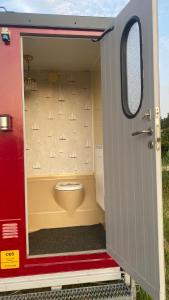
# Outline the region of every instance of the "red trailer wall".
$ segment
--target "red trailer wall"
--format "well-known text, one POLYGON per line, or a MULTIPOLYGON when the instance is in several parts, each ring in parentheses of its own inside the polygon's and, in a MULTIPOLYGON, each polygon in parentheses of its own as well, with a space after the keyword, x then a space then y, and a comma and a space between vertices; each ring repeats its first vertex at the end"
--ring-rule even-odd
POLYGON ((0 277, 8 277, 24 275, 38 274, 67 271, 110 267, 117 266, 115 262, 105 253, 73 255, 59 257, 37 258, 27 258, 26 251, 26 240, 24 186, 24 144, 23 137, 22 86, 21 47, 21 34, 25 34, 63 36, 63 35, 70 36, 100 36, 102 32, 48 29, 10 28, 11 36, 11 43, 7 45, 0 39, 0 114, 8 114, 12 116, 13 120, 13 130, 10 132, 0 132, 0 258, 0 277))

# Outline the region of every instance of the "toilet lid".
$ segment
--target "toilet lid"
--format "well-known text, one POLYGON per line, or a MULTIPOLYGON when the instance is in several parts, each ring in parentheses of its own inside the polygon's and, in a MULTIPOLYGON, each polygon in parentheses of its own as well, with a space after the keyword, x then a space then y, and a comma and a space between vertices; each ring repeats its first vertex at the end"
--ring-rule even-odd
POLYGON ((70 191, 79 190, 83 188, 82 184, 81 184, 77 182, 58 182, 56 185, 55 189, 62 191, 70 191))

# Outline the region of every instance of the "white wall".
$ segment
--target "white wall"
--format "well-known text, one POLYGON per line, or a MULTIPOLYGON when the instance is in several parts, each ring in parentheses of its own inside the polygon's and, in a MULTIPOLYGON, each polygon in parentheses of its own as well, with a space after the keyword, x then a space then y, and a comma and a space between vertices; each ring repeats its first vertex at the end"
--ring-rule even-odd
POLYGON ((95 146, 104 144, 103 143, 103 135, 102 112, 102 108, 101 89, 101 74, 100 70, 97 70, 92 72, 92 84, 93 98, 93 102, 94 120, 94 138, 95 146))
POLYGON ((93 96, 93 100, 94 122, 94 136, 95 154, 94 158, 95 164, 95 171, 96 191, 96 200, 99 205, 103 210, 105 209, 104 198, 104 177, 103 156, 103 130, 102 109, 101 88, 101 75, 100 70, 95 70, 97 71, 92 72, 92 78, 93 96))
POLYGON ((43 71, 39 71, 32 74, 38 83, 38 90, 30 92, 25 91, 25 116, 26 138, 26 162, 27 176, 50 175, 64 173, 74 173, 85 174, 93 172, 93 152, 92 129, 92 108, 90 80, 90 72, 60 72, 53 81, 49 77, 49 72, 43 71))

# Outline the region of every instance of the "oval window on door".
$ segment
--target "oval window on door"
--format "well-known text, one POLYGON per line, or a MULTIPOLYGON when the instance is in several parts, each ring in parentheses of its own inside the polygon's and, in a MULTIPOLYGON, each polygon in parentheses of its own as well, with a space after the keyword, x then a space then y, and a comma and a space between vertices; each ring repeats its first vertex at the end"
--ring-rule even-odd
POLYGON ((143 94, 143 74, 142 51, 142 40, 141 25, 140 21, 138 17, 133 17, 126 25, 123 32, 121 42, 121 80, 122 100, 122 104, 123 110, 125 114, 128 118, 134 118, 138 113, 140 109, 142 104, 143 94))

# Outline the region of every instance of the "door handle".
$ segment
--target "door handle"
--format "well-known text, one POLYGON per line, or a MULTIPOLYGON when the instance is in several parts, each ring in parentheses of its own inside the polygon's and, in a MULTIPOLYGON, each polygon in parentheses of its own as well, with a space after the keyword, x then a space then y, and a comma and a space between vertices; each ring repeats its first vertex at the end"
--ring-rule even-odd
POLYGON ((132 136, 142 135, 140 134, 146 134, 150 136, 153 135, 154 130, 152 128, 148 128, 150 129, 139 131, 134 132, 133 131, 132 136))

